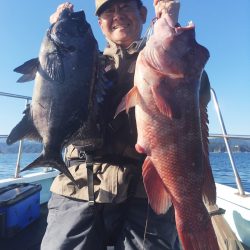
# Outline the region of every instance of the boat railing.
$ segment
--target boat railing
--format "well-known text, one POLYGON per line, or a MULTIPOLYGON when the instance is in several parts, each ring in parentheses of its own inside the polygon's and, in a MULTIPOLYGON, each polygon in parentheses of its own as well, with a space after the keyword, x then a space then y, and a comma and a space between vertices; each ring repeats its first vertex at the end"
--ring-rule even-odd
MULTIPOLYGON (((227 134, 226 128, 223 119, 221 111, 219 107, 218 98, 217 100, 216 94, 213 88, 211 88, 211 94, 216 113, 218 117, 222 132, 222 134, 209 134, 209 138, 223 138, 225 143, 228 154, 233 171, 235 177, 235 181, 239 192, 239 195, 244 196, 245 194, 241 181, 233 156, 232 151, 229 144, 229 139, 250 139, 250 135, 231 135, 227 134)), ((18 178, 20 177, 19 172, 20 174, 20 164, 22 153, 23 144, 23 140, 20 140, 16 166, 14 178, 18 178)), ((8 97, 24 99, 26 101, 25 105, 26 107, 29 103, 32 97, 26 96, 13 94, 2 92, 0 92, 0 96, 4 96, 8 97)), ((7 138, 8 135, 0 135, 0 138, 7 138)), ((45 171, 48 171, 52 168, 45 168, 45 171)))
MULTIPOLYGON (((19 143, 19 145, 17 159, 15 171, 14 178, 19 178, 20 176, 20 164, 22 155, 23 145, 23 140, 20 140, 19 143)), ((29 96, 20 95, 8 93, 2 92, 0 92, 0 96, 3 96, 17 99, 21 99, 25 100, 25 108, 26 108, 32 98, 29 96)), ((0 135, 0 138, 7 138, 7 135, 0 135)))
POLYGON ((229 139, 240 139, 249 140, 250 138, 250 136, 248 135, 231 135, 227 134, 226 128, 225 125, 221 111, 219 105, 217 97, 215 92, 213 88, 210 89, 210 90, 213 102, 218 119, 221 127, 222 133, 223 134, 209 134, 209 137, 212 138, 223 138, 225 143, 229 158, 233 171, 235 178, 235 180, 239 194, 240 196, 244 196, 245 194, 241 180, 240 176, 237 169, 234 158, 232 152, 229 142, 229 139))

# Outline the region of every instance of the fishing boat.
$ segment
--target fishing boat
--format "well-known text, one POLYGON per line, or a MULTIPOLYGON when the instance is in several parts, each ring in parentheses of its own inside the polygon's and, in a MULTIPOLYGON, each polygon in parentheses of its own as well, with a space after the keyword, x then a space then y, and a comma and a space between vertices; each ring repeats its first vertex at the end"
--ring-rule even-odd
MULTIPOLYGON (((0 179, 0 190, 9 187, 13 187, 20 191, 20 186, 24 183, 32 185, 39 186, 39 210, 37 218, 27 226, 21 230, 17 229, 17 232, 11 231, 13 235, 6 235, 4 234, 6 223, 6 219, 3 212, 1 212, 1 202, 3 202, 0 197, 0 250, 30 249, 33 250, 40 249, 41 240, 46 228, 47 207, 47 203, 50 197, 50 186, 53 180, 59 173, 58 171, 50 168, 44 168, 44 170, 40 172, 23 174, 20 177, 20 164, 22 155, 23 141, 20 140, 15 171, 13 178, 8 178, 0 179)), ((244 249, 250 249, 250 193, 244 190, 241 181, 229 142, 233 138, 241 139, 243 140, 250 139, 250 136, 236 135, 228 135, 226 129, 215 92, 211 87, 211 94, 222 132, 221 134, 210 134, 210 138, 221 138, 224 140, 228 155, 233 171, 237 188, 235 188, 222 184, 216 183, 217 191, 217 205, 221 210, 225 211, 224 216, 226 220, 236 235, 243 245, 244 249)), ((17 98, 22 99, 26 102, 26 106, 30 102, 31 98, 26 96, 0 92, 0 97, 17 98)), ((0 135, 0 138, 6 138, 8 135, 0 135)))

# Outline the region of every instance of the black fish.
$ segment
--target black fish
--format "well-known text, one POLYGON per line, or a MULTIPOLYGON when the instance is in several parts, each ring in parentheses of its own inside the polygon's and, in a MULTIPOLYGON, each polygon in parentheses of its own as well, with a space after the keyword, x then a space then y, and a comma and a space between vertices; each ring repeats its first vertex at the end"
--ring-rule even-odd
POLYGON ((39 58, 30 60, 18 67, 13 71, 24 74, 17 82, 25 82, 35 79, 32 101, 25 111, 22 119, 11 132, 7 139, 7 144, 12 144, 21 139, 26 138, 43 142, 43 150, 40 156, 34 161, 22 170, 23 171, 34 167, 47 166, 53 167, 64 173, 67 176, 76 184, 76 183, 65 164, 62 157, 62 148, 73 141, 75 136, 78 140, 87 136, 82 134, 85 130, 89 132, 86 126, 94 123, 98 102, 102 97, 104 87, 100 85, 96 86, 97 79, 99 51, 97 43, 92 33, 91 26, 86 22, 84 11, 76 12, 72 12, 65 8, 59 17, 56 23, 52 24, 46 33, 40 49, 39 58))

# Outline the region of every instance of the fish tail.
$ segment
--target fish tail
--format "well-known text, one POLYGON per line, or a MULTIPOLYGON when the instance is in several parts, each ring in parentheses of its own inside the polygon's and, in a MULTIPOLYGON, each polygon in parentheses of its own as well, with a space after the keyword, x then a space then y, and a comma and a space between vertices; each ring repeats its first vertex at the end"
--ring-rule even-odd
POLYGON ((201 230, 198 232, 192 232, 190 229, 190 232, 179 232, 179 236, 184 250, 219 250, 219 247, 217 239, 211 222, 209 222, 206 227, 201 230))
POLYGON ((56 169, 63 173, 79 188, 79 185, 73 177, 66 165, 61 156, 56 157, 55 155, 53 158, 45 156, 47 155, 42 154, 31 163, 23 169, 22 168, 21 172, 29 170, 34 168, 41 167, 51 167, 56 169))

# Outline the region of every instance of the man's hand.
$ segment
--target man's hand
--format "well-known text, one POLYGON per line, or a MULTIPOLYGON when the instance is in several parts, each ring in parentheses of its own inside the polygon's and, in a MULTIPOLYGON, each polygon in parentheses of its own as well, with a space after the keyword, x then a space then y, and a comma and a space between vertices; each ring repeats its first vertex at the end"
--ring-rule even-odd
POLYGON ((154 4, 155 8, 156 17, 159 18, 163 15, 166 14, 168 14, 170 18, 169 17, 170 22, 169 25, 173 27, 177 24, 178 20, 180 5, 180 1, 178 0, 154 0, 154 4))
POLYGON ((73 4, 69 3, 70 2, 66 2, 64 3, 59 5, 57 8, 56 12, 51 15, 50 18, 50 22, 51 24, 55 23, 58 19, 58 18, 63 10, 68 8, 71 12, 73 12, 73 8, 74 8, 73 4))

